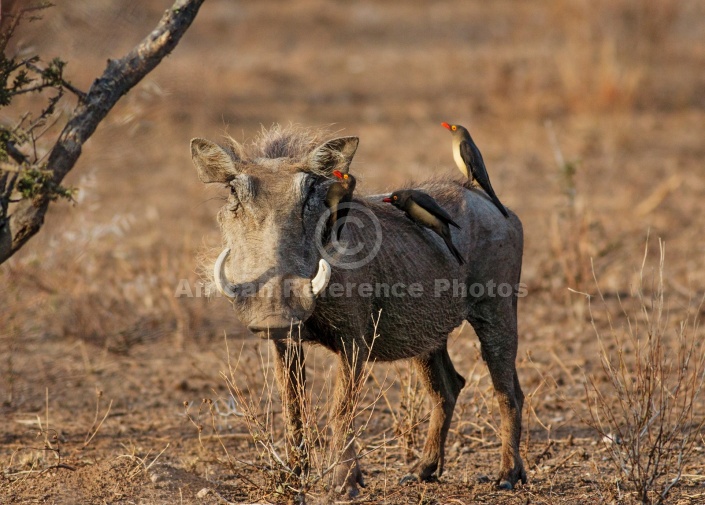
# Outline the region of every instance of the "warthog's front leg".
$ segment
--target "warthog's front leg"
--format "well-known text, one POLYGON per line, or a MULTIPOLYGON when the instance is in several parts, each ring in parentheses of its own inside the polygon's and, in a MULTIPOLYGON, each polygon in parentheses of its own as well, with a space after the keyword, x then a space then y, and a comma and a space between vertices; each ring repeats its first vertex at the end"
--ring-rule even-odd
POLYGON ((415 358, 414 362, 433 404, 433 410, 431 416, 427 437, 422 456, 413 469, 413 474, 403 477, 402 482, 419 479, 425 481, 431 480, 442 475, 444 464, 444 450, 447 434, 450 426, 455 405, 460 392, 465 384, 465 380, 455 369, 445 347, 427 355, 415 358))
POLYGON ((285 413, 287 446, 289 454, 288 463, 296 476, 309 472, 308 448, 305 444, 302 425, 301 402, 304 396, 306 378, 303 349, 300 343, 287 340, 274 342, 276 355, 275 374, 281 398, 283 409, 285 413))
POLYGON ((360 362, 362 354, 358 350, 350 349, 340 354, 334 394, 333 408, 331 414, 332 442, 331 456, 337 459, 337 465, 334 471, 333 484, 335 492, 353 497, 359 493, 358 485, 365 487, 354 445, 354 423, 355 409, 359 399, 360 391, 360 377, 364 364, 360 362))

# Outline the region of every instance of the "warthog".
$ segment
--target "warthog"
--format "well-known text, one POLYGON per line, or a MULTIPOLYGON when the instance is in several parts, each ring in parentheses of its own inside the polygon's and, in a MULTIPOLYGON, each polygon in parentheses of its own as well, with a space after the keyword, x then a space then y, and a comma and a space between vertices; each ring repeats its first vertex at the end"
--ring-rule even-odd
POLYGON ((191 142, 192 158, 202 183, 224 183, 231 193, 218 215, 225 249, 214 266, 214 280, 219 289, 231 298, 237 316, 254 334, 273 340, 277 358, 277 381, 285 404, 289 442, 299 447, 302 440, 297 380, 303 379, 300 360, 286 360, 287 339, 319 343, 337 354, 339 361, 332 412, 332 442, 343 453, 333 476, 335 489, 354 497, 363 478, 351 439, 353 407, 357 381, 367 360, 392 361, 410 358, 414 363, 434 404, 423 454, 412 470, 421 480, 430 480, 443 472, 445 442, 456 400, 466 381, 455 369, 447 351, 448 334, 466 320, 473 326, 480 340, 482 355, 488 366, 501 410, 501 462, 497 484, 507 490, 527 478, 519 452, 523 398, 515 366, 517 350, 517 291, 522 261, 523 237, 521 222, 512 212, 506 220, 484 193, 450 180, 434 180, 416 186, 436 199, 463 229, 453 231, 453 241, 467 262, 461 267, 438 236, 416 226, 398 210, 382 201, 382 196, 354 197, 339 244, 321 244, 321 236, 334 237, 335 233, 325 233, 321 225, 327 223, 326 193, 335 169, 347 174, 359 140, 353 136, 324 141, 323 132, 290 127, 274 127, 245 145, 229 139, 224 147, 200 138, 191 142), (463 293, 462 285, 485 287, 463 293), (373 314, 380 314, 375 340, 373 314))

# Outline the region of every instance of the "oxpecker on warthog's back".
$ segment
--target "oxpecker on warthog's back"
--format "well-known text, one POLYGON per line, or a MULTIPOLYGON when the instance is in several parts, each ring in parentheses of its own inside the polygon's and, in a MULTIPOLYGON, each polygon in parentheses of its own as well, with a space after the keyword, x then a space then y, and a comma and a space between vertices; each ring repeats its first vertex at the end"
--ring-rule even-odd
MULTIPOLYGON (((291 386, 294 362, 285 358, 287 338, 320 343, 339 356, 333 412, 332 446, 343 452, 333 477, 336 490, 354 497, 363 478, 351 438, 350 414, 361 368, 366 359, 384 361, 412 359, 434 404, 423 454, 412 472, 424 481, 444 472, 444 446, 454 407, 465 380, 454 368, 447 350, 448 334, 466 320, 474 327, 498 397, 501 416, 502 455, 497 484, 506 489, 527 478, 519 452, 523 398, 515 367, 517 351, 517 292, 522 262, 523 236, 520 220, 511 212, 506 220, 483 193, 446 179, 423 182, 414 187, 430 195, 461 228, 452 228, 452 241, 466 262, 461 265, 438 235, 418 226, 379 196, 355 197, 347 205, 346 223, 338 238, 327 229, 330 213, 326 201, 329 187, 338 180, 332 172, 347 173, 359 142, 356 137, 327 138, 323 131, 275 126, 244 145, 230 139, 222 145, 198 138, 191 143, 192 158, 202 182, 224 184, 230 195, 218 215, 224 249, 214 270, 215 284, 231 299, 237 317, 255 334, 272 339, 277 355, 277 376, 286 408, 289 442, 298 446, 302 442, 299 389, 291 386), (375 341, 373 315, 380 314, 375 341)), ((291 460, 292 468, 306 472, 306 466, 291 460)))

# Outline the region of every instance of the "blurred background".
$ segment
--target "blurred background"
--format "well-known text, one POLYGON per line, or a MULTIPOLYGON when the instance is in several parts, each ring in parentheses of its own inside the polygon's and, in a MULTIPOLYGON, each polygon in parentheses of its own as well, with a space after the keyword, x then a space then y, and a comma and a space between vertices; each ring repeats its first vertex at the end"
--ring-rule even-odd
MULTIPOLYGON (((275 123, 317 126, 362 138, 353 166, 361 194, 391 190, 401 182, 455 172, 448 133, 440 125, 441 120, 466 124, 480 147, 499 197, 521 217, 526 231, 524 280, 534 295, 545 289, 558 298, 592 283, 590 257, 610 291, 628 288, 632 267, 626 260, 642 250, 647 234, 667 241, 669 270, 680 287, 702 292, 705 287, 703 216, 705 125, 705 6, 697 0, 498 2, 397 2, 283 1, 247 2, 208 0, 177 49, 112 111, 88 144, 67 182, 79 190, 76 204, 56 203, 42 232, 0 271, 4 283, 2 324, 12 332, 102 339, 146 325, 195 339, 214 330, 213 316, 228 311, 220 302, 202 318, 203 300, 170 300, 181 278, 195 283, 196 254, 201 246, 218 247, 220 238, 214 218, 222 191, 199 184, 190 160, 188 144, 195 135, 218 141, 225 133, 243 141, 275 123)), ((43 10, 41 20, 22 25, 14 40, 14 50, 67 59, 66 77, 80 89, 87 89, 109 59, 123 56, 154 26, 170 1, 76 1, 43 10)), ((4 122, 17 117, 17 108, 0 110, 4 122)), ((62 102, 67 112, 75 105, 70 96, 62 102)))
MULTIPOLYGON (((189 155, 189 140, 197 136, 217 141, 226 134, 243 141, 275 123, 322 127, 361 139, 352 168, 360 194, 389 191, 406 181, 447 174, 458 177, 443 121, 465 124, 480 147, 498 197, 522 219, 526 236, 523 277, 530 293, 520 304, 520 354, 530 348, 535 361, 523 373, 529 386, 536 363, 555 363, 550 353, 562 357, 566 373, 592 365, 580 356, 593 343, 584 297, 568 290, 595 293, 597 284, 608 296, 628 294, 639 274, 645 247, 652 247, 648 262, 656 261, 658 237, 666 242, 665 274, 675 310, 685 310, 705 292, 705 48, 705 2, 694 0, 438 1, 253 1, 207 0, 175 51, 121 101, 98 128, 66 182, 79 189, 74 205, 61 201, 51 207, 45 227, 18 254, 0 267, 0 370, 3 408, 13 412, 43 405, 46 385, 56 390, 122 383, 127 389, 113 394, 127 405, 153 379, 129 380, 119 373, 120 356, 159 358, 167 346, 170 358, 154 372, 156 390, 188 391, 219 380, 193 372, 222 357, 222 334, 248 339, 225 301, 173 295, 184 278, 196 294, 198 254, 221 245, 215 217, 224 191, 199 183, 189 155), (86 368, 101 368, 104 372, 85 383, 86 368), (189 378, 187 386, 167 372, 177 369, 189 378)), ((155 26, 170 0, 117 1, 77 0, 57 2, 36 21, 20 26, 11 50, 68 60, 64 77, 85 91, 104 69, 108 58, 120 58, 155 26)), ((0 110, 0 121, 14 122, 27 102, 0 110)), ((69 96, 62 102, 66 114, 76 105, 69 96)))

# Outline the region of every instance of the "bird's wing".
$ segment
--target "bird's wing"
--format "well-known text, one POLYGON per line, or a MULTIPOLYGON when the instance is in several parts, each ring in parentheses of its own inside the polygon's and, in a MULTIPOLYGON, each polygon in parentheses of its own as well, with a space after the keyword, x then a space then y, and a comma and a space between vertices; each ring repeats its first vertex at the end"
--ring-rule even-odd
POLYGON ((414 202, 419 205, 427 211, 445 222, 454 226, 460 228, 453 220, 449 214, 429 195, 423 192, 417 191, 412 193, 411 197, 414 202))
POLYGON ((473 141, 462 140, 459 146, 461 157, 470 170, 474 178, 477 178, 478 168, 482 173, 486 173, 486 171, 481 153, 473 141))
POLYGON ((348 192, 351 196, 354 191, 356 186, 356 178, 348 173, 349 180, 348 178, 348 192))
POLYGON ((469 165, 470 171, 474 179, 478 182, 480 186, 488 195, 494 204, 502 213, 505 217, 509 217, 507 211, 496 195, 493 189, 481 154, 471 138, 469 141, 465 140, 461 142, 460 147, 461 156, 466 164, 469 165))
POLYGON ((331 207, 336 206, 346 194, 346 191, 341 182, 333 182, 329 187, 326 196, 326 206, 331 207))

